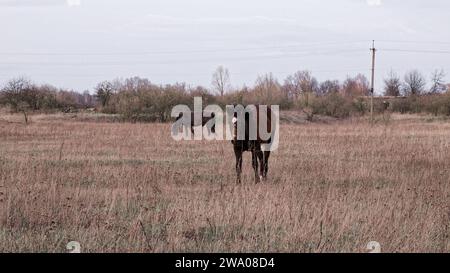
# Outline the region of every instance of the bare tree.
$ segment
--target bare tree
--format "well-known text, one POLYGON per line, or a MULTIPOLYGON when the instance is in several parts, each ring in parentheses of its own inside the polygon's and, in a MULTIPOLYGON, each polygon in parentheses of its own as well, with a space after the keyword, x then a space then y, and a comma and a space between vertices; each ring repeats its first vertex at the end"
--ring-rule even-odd
POLYGON ((32 105, 36 105, 38 103, 33 100, 36 87, 28 80, 24 78, 16 78, 18 79, 13 79, 6 83, 4 87, 1 91, 3 100, 3 104, 4 103, 11 106, 14 111, 18 112, 22 112, 24 116, 25 122, 28 123, 28 111, 32 105), (30 94, 34 94, 31 97, 30 94))
POLYGON ((344 81, 342 89, 344 95, 352 97, 355 96, 366 96, 370 95, 369 81, 367 80, 366 76, 362 74, 359 74, 354 77, 353 78, 349 77, 344 81))
POLYGON ((371 94, 369 86, 369 82, 366 76, 360 73, 355 78, 355 79, 357 83, 358 87, 362 94, 366 95, 366 96, 371 94))
POLYGON ((406 74, 404 80, 405 82, 403 90, 405 94, 406 95, 419 95, 423 94, 425 86, 426 86, 426 81, 423 75, 417 70, 413 70, 407 73, 406 74))
POLYGON ((251 92, 255 95, 249 96, 250 102, 254 104, 276 104, 280 105, 283 104, 286 98, 281 86, 278 81, 271 72, 267 74, 258 76, 254 87, 251 92))
POLYGON ((384 80, 384 95, 387 96, 400 96, 402 83, 400 79, 394 71, 390 71, 389 75, 384 80))
POLYGON ((431 94, 436 94, 445 92, 447 90, 447 86, 445 84, 444 79, 446 75, 443 69, 439 70, 436 69, 436 70, 432 72, 431 78, 432 84, 430 91, 431 94))
POLYGON ((123 82, 118 81, 120 80, 116 80, 113 84, 116 90, 126 91, 131 92, 138 92, 142 90, 152 89, 156 88, 155 87, 149 80, 145 78, 136 77, 126 78, 123 82))
POLYGON ((27 79, 21 78, 16 78, 18 79, 13 79, 7 82, 5 86, 3 87, 1 91, 3 95, 3 102, 6 104, 10 105, 13 109, 13 110, 17 110, 18 105, 22 99, 23 95, 25 91, 26 90, 30 88, 31 84, 27 79))
POLYGON ((320 84, 318 89, 319 93, 319 94, 324 95, 332 93, 336 93, 340 91, 341 87, 339 81, 337 80, 327 80, 321 83, 320 84))
POLYGON ((283 86, 287 93, 289 98, 297 99, 302 93, 317 93, 319 89, 317 80, 312 75, 309 71, 303 70, 305 71, 299 71, 294 74, 287 77, 284 82, 284 86, 283 86))
POLYGON ((212 77, 212 84, 213 86, 220 95, 223 96, 226 91, 227 88, 229 88, 230 80, 229 72, 228 69, 223 67, 224 66, 219 66, 214 73, 212 77))
POLYGON ((82 100, 81 105, 82 105, 86 108, 90 108, 95 106, 95 102, 94 97, 90 94, 88 90, 84 90, 82 94, 82 100))
POLYGON ((289 75, 284 81, 283 89, 288 97, 288 98, 293 99, 297 99, 299 96, 301 92, 301 81, 298 76, 297 73, 293 75, 289 75))
POLYGON ((281 87, 278 81, 273 75, 274 74, 270 73, 258 77, 255 84, 254 90, 262 94, 266 95, 270 95, 271 93, 275 93, 281 91, 281 87))
POLYGON ((110 99, 113 93, 113 84, 107 81, 105 81, 100 83, 99 83, 95 89, 96 91, 96 96, 99 100, 101 103, 103 107, 107 106, 110 99))

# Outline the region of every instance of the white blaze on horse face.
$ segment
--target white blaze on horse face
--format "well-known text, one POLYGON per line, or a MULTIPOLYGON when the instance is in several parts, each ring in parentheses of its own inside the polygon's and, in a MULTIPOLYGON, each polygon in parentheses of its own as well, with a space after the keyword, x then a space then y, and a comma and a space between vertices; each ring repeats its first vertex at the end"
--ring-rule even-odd
POLYGON ((232 135, 232 139, 228 139, 229 135, 227 133, 227 140, 246 140, 246 134, 248 134, 248 140, 257 140, 257 109, 255 105, 247 105, 244 109, 244 105, 237 105, 235 106, 231 105, 227 105, 227 119, 230 118, 228 122, 232 122, 229 124, 233 130, 232 135))
POLYGON ((237 118, 235 117, 234 116, 232 120, 233 126, 233 139, 237 139, 237 118))
MULTIPOLYGON (((245 120, 246 122, 245 116, 245 112, 246 110, 243 105, 238 105, 234 106, 230 105, 231 106, 227 106, 227 111, 230 110, 232 114, 228 116, 232 117, 231 120, 231 124, 233 132, 232 137, 232 140, 245 140, 245 120), (232 121, 236 121, 235 123, 232 121)), ((228 111, 227 114, 229 114, 228 111)))
POLYGON ((225 139, 227 140, 231 140, 235 139, 235 124, 233 123, 234 113, 234 106, 232 105, 227 105, 225 109, 226 119, 225 132, 226 134, 225 139))

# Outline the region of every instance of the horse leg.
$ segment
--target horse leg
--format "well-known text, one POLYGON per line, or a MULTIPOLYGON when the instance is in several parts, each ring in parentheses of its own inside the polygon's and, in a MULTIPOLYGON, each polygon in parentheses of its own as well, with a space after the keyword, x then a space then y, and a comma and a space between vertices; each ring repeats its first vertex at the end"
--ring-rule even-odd
POLYGON ((252 151, 252 165, 254 170, 255 176, 255 184, 259 183, 260 182, 260 178, 258 174, 258 162, 257 151, 253 150, 252 151))
POLYGON ((236 183, 239 184, 241 183, 241 179, 242 165, 242 155, 243 153, 241 149, 235 148, 234 151, 235 151, 236 163, 236 172, 237 174, 236 183))
POLYGON ((257 157, 259 160, 260 165, 259 176, 260 180, 263 180, 264 176, 264 167, 263 152, 259 150, 260 151, 256 151, 257 155, 257 157))
POLYGON ((264 168, 263 177, 265 181, 267 178, 268 169, 269 163, 268 165, 270 155, 270 151, 263 151, 265 152, 261 152, 263 153, 264 164, 264 168))
POLYGON ((268 167, 268 160, 270 155, 270 151, 258 151, 258 156, 260 163, 260 176, 263 181, 264 181, 267 179, 268 167))

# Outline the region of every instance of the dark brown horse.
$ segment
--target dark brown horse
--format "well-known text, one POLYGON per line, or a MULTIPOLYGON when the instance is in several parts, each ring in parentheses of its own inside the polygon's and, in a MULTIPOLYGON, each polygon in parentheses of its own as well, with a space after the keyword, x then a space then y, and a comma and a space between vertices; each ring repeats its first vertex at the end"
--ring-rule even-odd
MULTIPOLYGON (((266 140, 262 140, 259 135, 259 118, 262 113, 260 106, 256 106, 256 123, 257 135, 256 140, 250 140, 250 115, 245 112, 245 137, 242 141, 237 139, 237 134, 238 116, 236 112, 234 114, 233 125, 234 123, 234 139, 232 142, 236 159, 236 168, 237 178, 236 183, 241 184, 242 163, 242 159, 244 151, 248 151, 252 153, 252 164, 254 171, 256 184, 262 180, 266 180, 268 171, 268 162, 270 155, 270 151, 263 151, 261 148, 261 144, 270 143, 272 139, 266 140)), ((271 134, 271 122, 272 112, 270 108, 267 108, 267 131, 271 134)))

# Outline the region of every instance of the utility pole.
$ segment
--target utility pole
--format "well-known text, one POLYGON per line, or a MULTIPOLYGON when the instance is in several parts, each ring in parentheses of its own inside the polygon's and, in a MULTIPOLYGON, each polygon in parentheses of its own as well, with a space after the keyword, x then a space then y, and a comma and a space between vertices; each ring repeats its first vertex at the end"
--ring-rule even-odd
POLYGON ((374 85, 375 67, 375 54, 376 52, 374 40, 373 41, 372 48, 370 49, 372 52, 372 64, 371 83, 371 90, 370 88, 371 96, 370 110, 371 116, 371 121, 373 124, 373 109, 374 111, 373 105, 374 89, 374 85))

